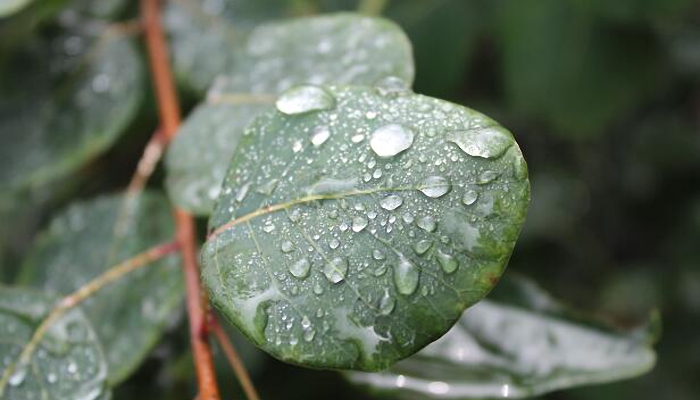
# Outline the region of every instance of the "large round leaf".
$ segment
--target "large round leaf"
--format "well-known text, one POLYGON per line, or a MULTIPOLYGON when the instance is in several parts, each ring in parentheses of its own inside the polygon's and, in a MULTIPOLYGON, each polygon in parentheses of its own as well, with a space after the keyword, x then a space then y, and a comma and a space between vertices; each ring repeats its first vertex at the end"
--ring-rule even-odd
POLYGON ((457 325, 443 337, 413 356, 380 373, 348 373, 350 380, 375 391, 391 393, 401 399, 469 399, 506 397, 519 398, 536 396, 550 391, 583 385, 614 381, 639 375, 649 371, 655 362, 655 355, 645 336, 638 332, 622 333, 591 320, 583 319, 563 306, 530 281, 519 278, 508 278, 487 298, 464 314, 457 325))
POLYGON ((386 20, 345 13, 297 19, 286 22, 266 24, 254 30, 244 51, 235 55, 237 62, 229 71, 230 76, 220 78, 210 91, 206 102, 198 107, 186 121, 170 148, 166 161, 168 171, 167 184, 169 194, 175 203, 187 210, 196 214, 209 215, 222 183, 229 160, 245 127, 257 114, 271 105, 279 92, 299 83, 330 83, 369 84, 388 76, 394 76, 411 83, 414 75, 411 46, 404 34, 396 25, 386 20))
POLYGON ((41 399, 46 400, 80 400, 84 399, 105 400, 110 397, 110 392, 106 389, 107 365, 98 338, 89 322, 78 308, 73 308, 56 320, 50 325, 26 363, 20 362, 20 355, 24 350, 38 327, 54 306, 56 300, 41 293, 26 289, 4 287, 0 287, 0 397, 5 400, 41 399))
POLYGON ((202 251, 203 279, 214 304, 256 344, 281 360, 319 368, 382 369, 415 352, 446 332, 465 308, 479 301, 491 288, 504 270, 524 219, 530 194, 525 162, 510 133, 482 114, 447 102, 415 94, 391 84, 378 87, 323 87, 307 85, 288 90, 276 102, 278 109, 260 116, 249 126, 236 151, 209 227, 213 230, 202 251))
MULTIPOLYGON (((109 196, 74 205, 54 219, 46 231, 42 233, 24 265, 22 281, 61 295, 69 294, 104 272, 108 268, 153 246, 170 240, 174 231, 169 205, 162 195, 147 192, 135 197, 109 196)), ((109 381, 113 384, 124 380, 147 355, 180 306, 184 289, 176 258, 169 257, 153 265, 132 273, 104 288, 83 303, 83 307, 104 347, 109 364, 109 381)))
POLYGON ((15 79, 4 79, 0 86, 0 189, 5 194, 40 185, 69 174, 109 147, 135 115, 142 99, 143 87, 143 69, 132 41, 118 33, 107 30, 96 37, 75 32, 64 32, 49 43, 30 42, 20 54, 13 54, 12 63, 3 73, 12 73, 15 79))

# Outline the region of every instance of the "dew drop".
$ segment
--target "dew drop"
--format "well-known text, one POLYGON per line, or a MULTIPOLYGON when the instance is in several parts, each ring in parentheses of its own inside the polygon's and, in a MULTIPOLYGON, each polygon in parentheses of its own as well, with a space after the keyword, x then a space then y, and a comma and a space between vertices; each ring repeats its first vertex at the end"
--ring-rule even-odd
POLYGON ((459 262, 451 255, 438 250, 437 253, 437 257, 438 261, 442 268, 445 273, 451 273, 455 271, 459 266, 459 262))
POLYGON ((263 226, 262 230, 267 233, 270 233, 274 231, 275 230, 275 226, 271 224, 267 224, 263 226))
POLYGON ((251 185, 250 182, 241 186, 236 192, 235 196, 235 200, 238 202, 242 202, 246 196, 248 192, 251 185))
POLYGON ((416 254, 421 255, 425 254, 431 247, 433 243, 432 241, 428 240, 420 240, 420 241, 416 243, 413 247, 413 248, 416 253, 416 254))
POLYGON ((429 176, 423 180, 420 187, 420 191, 427 196, 433 198, 438 198, 444 195, 450 191, 451 187, 449 181, 445 178, 441 176, 429 176))
POLYGON ((313 290, 315 294, 319 295, 323 294, 324 290, 322 284, 321 286, 320 282, 316 282, 314 286, 313 290))
POLYGON ((368 224, 368 220, 362 217, 355 217, 353 220, 352 224, 352 228, 353 232, 359 232, 363 230, 368 224))
POLYGON ((294 246, 292 242, 290 241, 286 241, 282 243, 281 248, 282 252, 287 253, 291 252, 294 250, 294 246))
POLYGON ((340 243, 340 241, 334 238, 329 241, 329 247, 332 249, 336 249, 339 247, 340 243))
POLYGON ((378 267, 377 267, 374 272, 374 275, 377 277, 381 276, 385 274, 387 270, 387 266, 386 265, 382 265, 378 267))
POLYGON ((377 249, 374 249, 372 253, 372 257, 376 260, 381 260, 385 259, 384 253, 377 249))
POLYGON ((305 113, 314 111, 326 110, 335 107, 335 99, 327 90, 321 87, 313 85, 303 85, 291 88, 280 95, 276 102, 276 106, 279 111, 285 114, 292 115, 305 113))
POLYGON ((425 216, 421 217, 416 220, 416 224, 422 229, 428 232, 434 232, 437 226, 435 219, 431 216, 425 216))
POLYGON ((309 275, 310 267, 310 261, 306 258, 302 258, 289 266, 289 270, 292 275, 297 278, 303 279, 309 275))
POLYGON ((403 200, 400 196, 396 195, 390 195, 380 200, 380 206, 384 209, 389 211, 394 210, 402 205, 403 201, 403 200))
POLYGON ((382 315, 386 315, 390 314, 393 310, 395 306, 395 299, 389 294, 388 290, 385 290, 384 294, 381 298, 379 302, 379 311, 382 315))
POLYGON ((315 146, 319 146, 326 142, 330 136, 330 129, 326 126, 319 126, 314 129, 310 139, 311 143, 315 146))
POLYGON ((338 283, 344 280, 347 273, 348 267, 348 263, 346 259, 341 257, 337 257, 327 262, 323 270, 324 274, 330 283, 338 283))
POLYGON ((271 195, 274 191, 278 185, 279 181, 278 179, 272 179, 260 186, 255 190, 258 193, 266 195, 271 195))
POLYGON ((486 184, 491 182, 495 180, 500 174, 497 172, 489 170, 487 170, 480 174, 478 178, 476 183, 479 184, 486 184))
POLYGON ((378 93, 383 96, 398 95, 409 91, 409 84, 401 78, 393 76, 389 76, 379 80, 375 83, 375 87, 378 93))
POLYGON ((463 204, 467 205, 471 205, 475 203, 478 198, 478 194, 479 193, 474 190, 469 190, 464 193, 462 200, 463 204))
POLYGON ((482 128, 453 132, 447 139, 456 144, 463 151, 467 154, 474 157, 493 158, 501 156, 514 142, 512 136, 504 128, 497 126, 491 126, 482 128))
POLYGON ((301 325, 303 329, 307 329, 310 327, 311 323, 309 318, 307 317, 309 316, 304 316, 301 321, 301 325))
POLYGON ((394 267, 394 273, 393 275, 395 284, 399 293, 405 295, 409 295, 415 292, 416 288, 417 288, 420 274, 420 269, 402 255, 401 255, 398 263, 394 267))
POLYGON ((306 342, 310 342, 314 339, 316 331, 313 329, 308 329, 303 333, 303 337, 306 342))
POLYGON ((405 126, 398 124, 390 124, 377 128, 371 135, 370 142, 370 146, 375 153, 380 157, 385 158, 394 156, 407 149, 413 144, 414 136, 413 130, 405 126))

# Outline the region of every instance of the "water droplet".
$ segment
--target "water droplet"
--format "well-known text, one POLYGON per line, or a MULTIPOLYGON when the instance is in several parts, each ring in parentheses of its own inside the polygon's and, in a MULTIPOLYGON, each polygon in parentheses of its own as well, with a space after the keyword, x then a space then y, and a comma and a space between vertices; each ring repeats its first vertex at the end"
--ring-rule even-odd
POLYGON ((301 321, 301 325, 303 329, 307 329, 310 327, 311 323, 309 318, 307 317, 309 316, 304 316, 301 321))
POLYGON ((395 284, 399 293, 405 295, 409 295, 415 292, 416 288, 417 288, 420 274, 420 269, 402 255, 401 255, 398 262, 394 267, 394 273, 393 275, 395 284))
POLYGON ((356 217, 353 219, 352 226, 352 230, 355 232, 359 232, 363 230, 368 224, 368 220, 362 217, 356 217))
POLYGON ((297 153, 303 149, 303 145, 301 141, 300 140, 296 140, 293 144, 292 149, 294 153, 297 153))
POLYGON ((276 188, 280 180, 276 179, 272 179, 260 186, 256 189, 256 192, 261 194, 268 195, 272 194, 276 188))
POLYGON ((323 286, 317 281, 314 286, 313 290, 315 294, 320 295, 324 292, 323 286))
POLYGON ((52 384, 56 382, 57 380, 57 376, 56 374, 51 372, 52 373, 48 373, 46 377, 47 381, 52 384))
POLYGON ((474 157, 493 158, 501 156, 514 142, 510 133, 500 126, 491 126, 482 128, 453 132, 448 138, 448 140, 458 145, 459 148, 467 154, 474 157))
POLYGON ((486 184, 491 182, 495 180, 500 174, 500 173, 493 171, 487 170, 480 174, 478 178, 476 183, 479 184, 486 184))
POLYGON ((327 90, 321 87, 313 85, 303 85, 291 88, 280 95, 276 102, 276 106, 279 111, 285 114, 292 115, 329 109, 335 107, 335 99, 327 90))
POLYGON ((275 229, 275 225, 269 224, 267 224, 263 226, 262 230, 267 233, 270 233, 274 231, 275 229))
POLYGON ((407 149, 413 144, 414 136, 413 130, 405 126, 398 124, 389 124, 381 127, 372 132, 370 140, 370 146, 375 153, 380 157, 384 158, 394 156, 407 149))
POLYGON ((12 374, 9 378, 8 382, 10 386, 15 386, 15 387, 20 385, 25 381, 28 369, 28 366, 25 364, 19 364, 21 365, 16 365, 15 369, 12 374))
POLYGON ((423 180, 420 187, 420 191, 427 196, 433 198, 438 198, 444 195, 451 190, 451 186, 449 182, 446 178, 440 176, 429 176, 423 180))
POLYGON ((297 278, 305 278, 309 275, 310 267, 311 266, 309 260, 306 258, 302 258, 289 266, 289 270, 292 275, 297 278))
POLYGON ((416 223, 419 227, 428 232, 434 232, 437 226, 435 219, 431 216, 424 216, 417 219, 416 223))
POLYGON ((355 188, 358 182, 356 178, 338 179, 326 177, 323 177, 310 186, 306 188, 305 193, 309 195, 334 194, 345 193, 355 188))
POLYGON ((336 249, 339 247, 340 243, 340 241, 334 238, 329 241, 329 247, 332 249, 336 249))
POLYGON ((471 205, 475 203, 478 198, 478 194, 479 193, 474 190, 469 190, 464 193, 462 200, 463 204, 467 205, 471 205))
POLYGON ((372 253, 373 258, 376 260, 382 260, 385 258, 384 253, 377 249, 374 249, 372 253))
POLYGON ((341 282, 345 277, 347 273, 348 267, 348 263, 346 259, 341 257, 337 257, 326 263, 323 272, 328 281, 335 284, 341 282))
POLYGON ((250 182, 241 186, 236 192, 235 196, 235 200, 238 202, 242 202, 246 196, 248 192, 251 185, 251 183, 250 182))
POLYGON ((372 111, 367 111, 365 115, 366 118, 370 120, 372 120, 376 118, 377 114, 376 112, 372 111))
POLYGON ((396 95, 408 92, 409 90, 409 84, 401 78, 393 76, 389 76, 379 80, 375 83, 375 87, 378 93, 383 96, 396 95))
POLYGON ((303 333, 303 337, 305 341, 309 342, 313 340, 315 336, 315 332, 316 333, 314 329, 308 329, 303 333))
POLYGON ((382 315, 386 315, 390 314, 393 310, 395 306, 395 299, 389 294, 388 290, 385 290, 384 294, 381 298, 379 302, 379 310, 382 315))
POLYGON ((282 243, 281 248, 282 252, 287 253, 291 252, 294 250, 294 246, 292 242, 290 241, 286 241, 282 243))
POLYGON ((377 267, 374 272, 374 275, 378 277, 384 275, 384 272, 385 274, 387 270, 387 266, 386 265, 382 265, 378 267, 377 267))
POLYGON ((67 369, 68 373, 73 374, 75 374, 77 371, 77 364, 74 362, 70 362, 68 365, 67 369))
POLYGON ((326 142, 330 136, 330 129, 326 126, 317 126, 314 130, 311 136, 311 141, 314 146, 319 146, 326 142))
POLYGON ((395 209, 402 205, 403 201, 403 200, 400 196, 396 195, 390 195, 380 200, 380 205, 383 209, 388 210, 390 211, 395 209))
POLYGON ((109 89, 111 84, 111 80, 109 76, 105 74, 99 74, 94 77, 91 83, 91 86, 94 92, 99 93, 105 92, 109 89))
POLYGON ((430 248, 432 246, 433 242, 429 240, 421 240, 415 244, 413 248, 414 248, 414 250, 418 255, 422 255, 426 253, 430 248))
POLYGON ((458 260, 451 255, 438 250, 437 253, 437 258, 444 272, 448 273, 452 273, 458 268, 459 264, 458 260))

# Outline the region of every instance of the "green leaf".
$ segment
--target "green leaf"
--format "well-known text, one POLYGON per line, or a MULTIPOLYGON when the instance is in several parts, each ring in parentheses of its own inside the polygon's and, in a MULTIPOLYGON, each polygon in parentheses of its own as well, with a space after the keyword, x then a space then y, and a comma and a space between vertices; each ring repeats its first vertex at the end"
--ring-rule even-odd
POLYGON ((3 0, 0 4, 0 18, 7 17, 16 13, 20 11, 31 3, 34 0, 3 0))
POLYGON ((186 121, 173 143, 166 158, 168 174, 166 182, 170 197, 180 207, 200 215, 209 215, 219 192, 229 160, 245 127, 260 111, 270 108, 277 94, 295 84, 309 82, 318 84, 331 83, 371 84, 384 77, 395 76, 409 83, 413 81, 413 64, 410 44, 401 30, 394 24, 386 20, 345 13, 341 13, 318 17, 301 18, 285 22, 262 25, 251 34, 245 52, 236 54, 237 64, 232 68, 230 76, 220 78, 210 91, 206 102, 198 107, 186 121))
POLYGON ((278 109, 259 116, 247 129, 235 153, 210 225, 213 230, 202 251, 202 278, 214 304, 257 345, 279 359, 311 367, 380 370, 410 355, 448 331, 465 308, 477 302, 491 289, 505 267, 525 217, 529 196, 526 164, 510 133, 482 114, 451 103, 411 93, 408 89, 387 84, 375 88, 302 86, 284 92, 276 102, 278 109))
POLYGON ((52 309, 56 301, 44 294, 27 289, 0 286, 0 361, 0 377, 0 397, 6 400, 30 399, 61 400, 97 399, 106 400, 110 398, 110 392, 106 389, 107 367, 106 361, 98 339, 91 325, 79 308, 73 308, 53 322, 39 342, 27 363, 19 363, 20 354, 29 342, 38 326, 52 309))
MULTIPOLYGON (((174 230, 168 203, 162 195, 147 192, 134 198, 117 195, 102 197, 87 202, 75 204, 56 217, 31 250, 24 266, 21 282, 35 285, 48 291, 63 295, 71 293, 112 266, 158 244, 164 243, 172 238, 174 230)), ((130 274, 101 290, 94 296, 85 301, 82 306, 104 347, 109 364, 109 382, 115 384, 125 379, 144 359, 179 309, 184 291, 176 257, 168 257, 156 264, 130 274)))
POLYGON ((607 382, 633 377, 649 371, 655 363, 655 355, 646 337, 639 332, 623 333, 579 316, 562 305, 533 283, 517 276, 504 279, 489 297, 463 314, 458 324, 443 337, 413 356, 380 373, 367 373, 353 372, 346 375, 350 380, 376 391, 389 392, 401 399, 466 399, 507 397, 518 398, 537 396, 551 391, 583 385, 607 382))
POLYGON ((63 32, 50 41, 31 42, 11 58, 12 62, 3 73, 12 75, 15 79, 5 79, 0 86, 0 157, 2 164, 0 171, 0 188, 4 194, 42 185, 70 174, 111 146, 136 114, 141 103, 144 83, 143 69, 132 41, 119 33, 103 29, 99 36, 91 36, 72 31, 63 32))

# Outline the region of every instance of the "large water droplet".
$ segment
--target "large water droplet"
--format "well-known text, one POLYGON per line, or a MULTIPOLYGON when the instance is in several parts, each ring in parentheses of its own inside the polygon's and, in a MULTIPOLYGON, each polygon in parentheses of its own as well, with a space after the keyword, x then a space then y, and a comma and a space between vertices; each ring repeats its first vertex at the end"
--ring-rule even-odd
POLYGON ((415 136, 413 130, 405 126, 398 124, 389 124, 381 127, 372 132, 370 140, 370 145, 373 151, 380 157, 386 158, 394 156, 407 149, 412 145, 415 136))
POLYGON ((319 126, 314 129, 310 139, 314 146, 319 146, 326 142, 330 136, 330 129, 326 126, 319 126))
POLYGON ((292 242, 290 241, 284 241, 281 246, 281 248, 282 252, 287 253, 291 252, 294 250, 294 246, 292 242))
POLYGON ((352 230, 355 232, 359 232, 363 230, 368 224, 368 220, 362 217, 356 217, 353 219, 352 226, 352 230))
POLYGON ((380 200, 380 205, 383 209, 388 210, 390 211, 395 209, 402 205, 403 201, 403 200, 400 196, 396 195, 390 195, 380 200))
POLYGON ((444 272, 448 273, 452 273, 458 268, 459 264, 458 260, 451 255, 438 250, 437 253, 437 258, 444 272))
POLYGON ((428 232, 434 232, 437 226, 435 219, 431 216, 424 216, 417 219, 416 223, 419 227, 428 232))
POLYGON ((395 306, 395 300, 390 294, 386 289, 384 293, 379 302, 379 310, 382 315, 386 315, 390 314, 393 310, 395 306))
POLYGON ((309 275, 310 267, 310 261, 306 258, 302 258, 289 266, 289 270, 291 274, 297 278, 304 278, 309 275))
POLYGON ((383 96, 396 95, 405 93, 409 91, 409 84, 401 78, 394 76, 390 76, 382 78, 375 83, 375 87, 378 93, 383 96))
POLYGON ((498 126, 492 126, 488 127, 454 132, 448 137, 448 140, 457 144, 459 148, 470 156, 486 158, 492 158, 501 156, 514 142, 510 133, 503 128, 498 126))
POLYGON ((420 273, 420 269, 403 256, 400 256, 399 261, 394 267, 394 282, 397 288, 397 290, 400 294, 407 295, 414 293, 418 285, 420 273))
POLYGON ((471 205, 475 203, 478 198, 478 194, 479 193, 474 190, 467 190, 464 194, 462 198, 462 200, 463 204, 467 205, 471 205))
POLYGON ((423 255, 424 254, 429 250, 433 243, 432 241, 428 240, 420 240, 420 241, 416 243, 413 247, 415 252, 419 255, 423 255))
POLYGON ((309 195, 334 194, 340 194, 348 192, 354 189, 358 183, 357 178, 338 179, 327 177, 323 177, 310 186, 306 188, 305 193, 309 195))
POLYGON ((327 262, 323 270, 324 274, 330 283, 338 283, 342 281, 345 277, 347 273, 348 267, 348 263, 346 259, 341 257, 337 257, 327 262))
POLYGON ((438 198, 446 194, 451 188, 449 181, 445 178, 441 176, 429 176, 423 180, 420 187, 420 191, 427 196, 433 198, 438 198))
POLYGON ((321 87, 313 85, 303 85, 291 88, 280 95, 276 102, 276 106, 279 111, 285 114, 292 115, 329 109, 335 107, 335 100, 331 93, 321 87))

